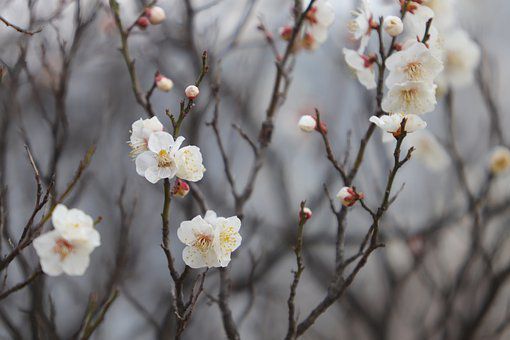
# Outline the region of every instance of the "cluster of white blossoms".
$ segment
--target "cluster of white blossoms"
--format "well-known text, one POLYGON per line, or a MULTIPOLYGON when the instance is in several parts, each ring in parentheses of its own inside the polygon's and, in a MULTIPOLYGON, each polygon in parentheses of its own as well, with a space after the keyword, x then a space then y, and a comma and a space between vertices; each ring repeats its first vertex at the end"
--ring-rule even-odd
POLYGON ((185 138, 180 136, 175 139, 171 135, 163 130, 163 126, 156 116, 149 119, 142 119, 135 121, 132 125, 131 135, 129 144, 132 149, 130 155, 135 158, 136 170, 139 175, 144 176, 150 183, 156 183, 161 179, 177 177, 184 180, 195 182, 201 180, 205 171, 203 164, 202 154, 197 146, 188 146, 180 148, 185 138))
POLYGON ((100 235, 94 227, 93 219, 82 211, 78 209, 67 209, 64 205, 60 204, 54 208, 51 219, 55 229, 37 237, 33 242, 34 247, 40 259, 42 269, 47 275, 56 276, 65 273, 69 275, 83 275, 89 264, 89 257, 93 250, 100 245, 100 235))
POLYGON ((226 218, 217 216, 215 212, 208 210, 203 218, 199 215, 189 221, 183 221, 177 231, 177 235, 180 241, 186 245, 183 251, 182 256, 185 263, 191 268, 212 267, 226 267, 229 263, 231 259, 231 253, 240 246, 242 238, 239 232, 241 225, 240 219, 236 216, 226 218))
MULTIPOLYGON (((317 0, 308 11, 303 24, 302 31, 296 40, 296 46, 309 50, 314 50, 316 49, 327 40, 328 32, 329 27, 333 24, 335 17, 334 9, 331 3, 327 0, 317 0)), ((293 27, 289 25, 280 28, 280 36, 285 40, 290 40, 293 32, 293 27)))

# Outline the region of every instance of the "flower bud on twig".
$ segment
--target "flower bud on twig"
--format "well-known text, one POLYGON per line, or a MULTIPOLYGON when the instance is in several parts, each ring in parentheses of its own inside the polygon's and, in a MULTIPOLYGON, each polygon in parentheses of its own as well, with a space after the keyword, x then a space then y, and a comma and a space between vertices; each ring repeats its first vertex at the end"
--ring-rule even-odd
POLYGON ((145 9, 145 14, 148 19, 152 25, 156 25, 159 24, 165 20, 166 16, 165 12, 161 7, 155 6, 154 7, 150 7, 145 9))
POLYGON ((353 205, 359 200, 364 198, 364 194, 362 193, 357 193, 354 188, 350 187, 343 187, 337 194, 336 196, 341 202, 343 206, 349 207, 353 205))
POLYGON ((199 92, 200 92, 198 87, 194 85, 189 85, 185 90, 185 94, 187 98, 192 100, 196 98, 199 94, 199 92))
POLYGON ((169 92, 173 87, 173 81, 159 73, 157 73, 155 77, 155 81, 157 88, 161 91, 165 92, 169 92))

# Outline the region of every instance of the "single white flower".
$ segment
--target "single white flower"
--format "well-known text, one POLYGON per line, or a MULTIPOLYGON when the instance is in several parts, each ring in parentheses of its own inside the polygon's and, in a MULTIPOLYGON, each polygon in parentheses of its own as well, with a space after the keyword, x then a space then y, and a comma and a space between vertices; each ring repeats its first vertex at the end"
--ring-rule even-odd
POLYGON ((471 84, 474 79, 474 72, 480 61, 481 53, 480 47, 473 41, 465 31, 461 30, 456 30, 444 35, 445 65, 444 75, 449 85, 458 88, 471 84))
POLYGON ((206 170, 203 164, 203 159, 200 150, 197 146, 186 146, 176 151, 175 156, 175 163, 177 167, 177 171, 176 176, 182 179, 193 182, 197 182, 203 178, 203 174, 206 170))
POLYGON ((364 85, 368 90, 373 89, 377 86, 375 78, 375 59, 358 53, 356 51, 344 48, 343 51, 345 58, 346 62, 351 69, 355 72, 358 79, 362 85, 364 85))
POLYGON ((407 82, 393 85, 384 98, 382 102, 382 109, 388 113, 394 113, 403 112, 407 114, 421 114, 433 111, 437 102, 435 94, 436 85, 421 81, 409 81, 407 82))
POLYGON ((149 182, 154 183, 158 182, 161 179, 174 177, 177 173, 178 169, 175 158, 176 153, 184 140, 184 137, 179 137, 174 141, 173 137, 168 132, 159 131, 151 134, 148 141, 148 150, 138 155, 135 161, 136 166, 136 170, 138 174, 145 177, 149 182))
POLYGON ((413 157, 424 164, 425 166, 433 171, 440 171, 445 169, 450 163, 450 159, 448 153, 432 133, 426 130, 421 130, 407 136, 404 141, 405 145, 409 148, 414 147, 413 157))
POLYGON ((168 92, 173 88, 174 84, 172 80, 160 74, 157 74, 155 78, 156 85, 159 90, 164 92, 168 92))
POLYGON ((69 275, 83 275, 89 264, 89 257, 93 250, 100 245, 100 234, 94 229, 92 218, 79 209, 72 209, 68 210, 64 205, 59 204, 55 208, 52 214, 52 222, 55 229, 39 236, 33 241, 34 248, 40 259, 42 269, 47 275, 56 276, 64 272, 69 275))
POLYGON ((368 0, 361 0, 361 6, 357 10, 352 12, 353 19, 349 21, 348 25, 348 29, 352 36, 356 40, 360 40, 360 45, 358 51, 359 53, 363 53, 368 43, 371 34, 372 26, 372 20, 373 16, 371 12, 368 0))
POLYGON ((183 221, 177 231, 178 239, 186 245, 182 255, 185 263, 192 268, 211 267, 225 267, 229 264, 231 257, 231 253, 239 247, 242 239, 239 233, 241 222, 236 216, 227 218, 217 217, 216 213, 212 211, 208 211, 204 217, 198 216, 189 221, 183 221))
POLYGON ((99 245, 100 241, 99 233, 95 229, 93 219, 81 210, 77 209, 69 209, 62 204, 58 204, 52 212, 52 223, 54 227, 59 233, 61 236, 67 240, 89 240, 94 244, 99 245))
POLYGON ((386 60, 386 66, 390 72, 386 80, 386 86, 390 88, 397 83, 403 83, 407 81, 422 81, 432 83, 434 80, 443 69, 442 62, 432 55, 431 51, 421 42, 416 41, 405 49, 394 53, 386 60))
POLYGON ((414 114, 405 115, 405 114, 396 113, 389 115, 384 115, 380 117, 374 116, 370 117, 369 121, 375 124, 380 128, 385 131, 392 134, 397 137, 401 131, 402 120, 406 119, 405 127, 404 128, 405 132, 410 133, 426 128, 427 123, 418 116, 414 114))
POLYGON ((510 151, 507 147, 501 146, 496 146, 492 152, 490 158, 490 168, 492 173, 497 175, 506 172, 510 169, 510 151))
POLYGON ((191 86, 186 87, 185 92, 186 97, 193 100, 194 99, 199 95, 199 91, 200 92, 198 87, 194 85, 189 85, 191 86))
POLYGON ((145 14, 148 18, 150 22, 152 25, 156 25, 161 23, 165 20, 166 16, 165 12, 162 8, 157 6, 152 6, 154 7, 150 7, 145 10, 145 14))
POLYGON ((140 119, 136 121, 132 125, 131 134, 129 144, 132 149, 130 153, 130 157, 135 157, 139 154, 143 152, 148 150, 148 142, 150 135, 154 132, 163 131, 163 126, 157 117, 153 117, 149 119, 140 119))
POLYGON ((421 5, 415 2, 411 2, 408 6, 408 9, 404 18, 404 27, 407 34, 412 38, 416 39, 417 37, 421 40, 423 37, 426 29, 426 25, 429 20, 434 18, 434 11, 430 8, 426 6, 421 5))
POLYGON ((298 125, 300 129, 304 132, 311 132, 315 130, 317 122, 316 122, 315 118, 310 115, 303 115, 299 120, 298 125))
POLYGON ((402 21, 399 17, 395 16, 387 16, 386 18, 385 16, 383 23, 383 27, 387 34, 393 37, 395 37, 399 35, 403 32, 404 27, 402 21))

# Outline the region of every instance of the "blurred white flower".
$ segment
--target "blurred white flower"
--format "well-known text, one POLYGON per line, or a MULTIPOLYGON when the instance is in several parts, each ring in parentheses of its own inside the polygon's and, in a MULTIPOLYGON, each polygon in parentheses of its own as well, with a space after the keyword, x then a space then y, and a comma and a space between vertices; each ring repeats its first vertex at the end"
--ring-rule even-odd
POLYGON ((304 25, 304 35, 302 41, 302 45, 305 49, 314 50, 327 40, 328 28, 333 24, 335 17, 334 9, 330 2, 326 0, 318 0, 312 7, 307 14, 304 25))
POLYGON ((160 74, 157 74, 155 78, 156 85, 159 90, 164 92, 168 92, 172 89, 174 85, 172 80, 160 74))
POLYGON ((194 85, 189 85, 191 86, 186 87, 185 92, 186 97, 193 100, 194 99, 199 95, 199 91, 200 92, 198 87, 194 85))
POLYGON ((421 5, 415 2, 409 3, 407 12, 404 18, 404 27, 407 34, 412 38, 417 38, 422 39, 424 35, 426 27, 426 24, 429 19, 434 18, 434 11, 430 8, 426 6, 421 5))
POLYGON ((432 55, 431 51, 421 42, 416 41, 404 49, 394 53, 386 60, 386 66, 390 72, 386 80, 386 86, 390 88, 397 83, 403 83, 407 81, 422 81, 432 83, 434 80, 443 69, 442 62, 432 55))
POLYGON ((343 51, 345 58, 346 62, 351 69, 355 72, 357 77, 361 84, 365 86, 368 90, 376 88, 377 85, 375 79, 375 59, 358 53, 356 51, 344 48, 343 51))
POLYGON ((501 146, 497 146, 492 150, 490 158, 490 168, 492 173, 498 175, 508 171, 510 168, 510 151, 507 147, 501 146))
POLYGON ((363 199, 365 194, 361 193, 357 193, 352 187, 344 187, 339 190, 339 191, 336 196, 344 206, 349 207, 355 204, 359 199, 363 199))
POLYGON ((441 171, 450 165, 450 159, 448 153, 445 149, 432 133, 426 130, 421 130, 407 136, 404 142, 407 147, 414 147, 413 157, 424 164, 428 168, 434 171, 441 171))
POLYGON ((94 229, 92 218, 80 210, 76 209, 68 210, 64 205, 57 205, 52 215, 52 219, 55 229, 39 236, 33 241, 34 248, 40 259, 42 269, 47 275, 56 276, 65 273, 69 275, 83 275, 89 264, 89 257, 93 250, 100 245, 100 234, 94 229))
POLYGON ((162 8, 157 6, 153 6, 153 7, 146 8, 145 13, 149 20, 152 25, 156 25, 159 24, 165 20, 166 16, 165 12, 162 8))
POLYGON ((455 22, 455 11, 454 0, 425 0, 422 4, 433 10, 434 14, 435 14, 434 19, 434 23, 440 30, 444 30, 449 28, 453 26, 455 22))
POLYGON ((149 119, 140 119, 136 121, 132 125, 131 134, 129 144, 132 149, 130 153, 130 157, 135 157, 139 154, 143 152, 148 150, 148 146, 147 146, 150 135, 154 132, 163 131, 163 126, 157 117, 153 117, 149 119))
POLYGON ((427 123, 423 120, 417 115, 413 114, 406 115, 398 113, 395 113, 390 115, 384 115, 380 117, 374 116, 370 117, 369 121, 375 124, 380 128, 385 131, 392 134, 398 138, 401 128, 402 121, 405 117, 406 121, 404 129, 406 133, 410 133, 426 128, 427 123))
POLYGON ((298 125, 301 130, 305 132, 311 132, 315 130, 317 122, 316 122, 315 118, 310 115, 303 115, 299 120, 298 125))
POLYGON ((396 16, 387 16, 386 18, 385 16, 383 23, 383 27, 387 34, 393 37, 395 37, 399 35, 403 32, 404 27, 402 22, 400 18, 396 16))
POLYGON ((388 113, 394 113, 403 112, 406 114, 420 114, 433 111, 437 102, 435 94, 436 85, 420 81, 409 81, 407 82, 393 85, 384 98, 382 102, 382 109, 388 113))
POLYGON ((177 232, 179 240, 186 245, 182 255, 185 263, 192 268, 211 267, 226 267, 229 263, 231 259, 231 253, 239 247, 242 239, 239 233, 241 222, 236 216, 226 218, 222 217, 218 217, 214 211, 207 211, 204 218, 197 216, 191 220, 182 222, 177 232))
POLYGON ((458 88, 468 85, 474 81, 474 72, 480 61, 481 53, 480 47, 473 41, 465 31, 461 30, 456 30, 445 34, 444 39, 445 61, 445 66, 444 75, 447 82, 450 86, 458 88))
POLYGON ((138 174, 145 177, 150 183, 155 183, 164 178, 172 178, 177 174, 178 170, 175 158, 176 153, 184 140, 184 137, 179 137, 174 141, 173 137, 168 132, 159 131, 151 134, 148 141, 148 150, 138 155, 135 161, 136 166, 136 170, 138 174))
POLYGON ((361 6, 357 10, 352 12, 353 18, 349 21, 348 25, 348 29, 352 36, 356 40, 360 40, 360 45, 358 49, 358 53, 363 53, 369 41, 372 28, 372 19, 373 17, 368 0, 361 0, 361 6))
POLYGON ((189 181, 195 182, 200 180, 203 178, 203 174, 206 170, 202 163, 203 163, 203 159, 200 150, 197 146, 186 146, 176 151, 175 156, 175 162, 178 169, 176 175, 180 178, 189 181))

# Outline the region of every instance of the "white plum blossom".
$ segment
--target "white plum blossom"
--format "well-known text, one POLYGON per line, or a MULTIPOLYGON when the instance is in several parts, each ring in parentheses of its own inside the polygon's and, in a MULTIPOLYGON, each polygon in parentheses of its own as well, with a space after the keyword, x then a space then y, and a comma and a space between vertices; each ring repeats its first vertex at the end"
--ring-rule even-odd
POLYGON ((100 245, 100 234, 94 229, 92 218, 80 210, 76 209, 68 209, 62 205, 57 205, 52 214, 52 219, 55 229, 39 236, 33 241, 34 248, 40 259, 41 266, 44 273, 51 276, 56 276, 63 273, 75 276, 84 274, 89 264, 89 257, 93 250, 100 245))
POLYGON ((314 50, 327 40, 328 28, 333 24, 335 17, 334 9, 331 3, 326 0, 318 0, 307 13, 304 24, 304 34, 302 42, 302 45, 305 49, 314 50))
POLYGON ((165 20, 166 16, 165 12, 161 7, 157 6, 152 6, 154 7, 150 7, 145 10, 145 14, 148 18, 150 22, 152 25, 156 25, 161 23, 165 20))
POLYGON ((180 241, 186 245, 182 254, 184 262, 191 268, 212 267, 226 267, 229 263, 231 259, 231 253, 237 249, 240 245, 242 240, 239 230, 241 226, 241 222, 239 218, 234 216, 228 218, 218 217, 215 212, 208 210, 204 217, 198 216, 189 221, 183 221, 177 231, 177 235, 180 241))
POLYGON ((358 49, 358 53, 364 53, 366 47, 369 41, 371 33, 372 27, 372 19, 373 17, 368 0, 361 0, 361 6, 357 10, 352 12, 353 18, 349 21, 348 25, 348 29, 352 36, 356 40, 360 40, 360 45, 358 49))
POLYGON ((184 147, 176 151, 175 156, 175 163, 177 167, 177 171, 176 176, 184 180, 195 182, 201 180, 206 169, 205 168, 202 163, 203 163, 202 155, 198 147, 193 145, 184 147))
POLYGON ((430 50, 421 42, 416 41, 405 49, 394 53, 386 60, 386 67, 390 72, 385 83, 390 89, 394 84, 403 83, 407 81, 422 81, 430 83, 433 83, 434 79, 438 76, 443 69, 442 62, 434 56, 432 54, 430 50))
POLYGON ((433 111, 437 102, 436 99, 435 92, 437 85, 428 83, 421 81, 409 81, 407 82, 393 85, 384 98, 382 102, 382 108, 385 112, 394 113, 403 112, 407 114, 421 114, 433 111))
POLYGON ((377 86, 375 78, 375 59, 358 53, 356 51, 344 48, 343 51, 345 58, 346 62, 351 69, 355 72, 358 79, 362 85, 364 85, 368 90, 373 89, 377 86))
POLYGON ((391 36, 395 37, 399 35, 403 32, 404 27, 402 21, 399 17, 395 16, 387 16, 386 18, 385 16, 383 23, 383 27, 386 33, 391 36))
POLYGON ((405 138, 404 143, 408 148, 414 147, 413 157, 424 164, 429 169, 436 172, 443 170, 450 164, 450 158, 448 153, 434 135, 426 130, 421 130, 409 135, 405 138))
POLYGON ((510 168, 510 151, 507 147, 501 146, 497 146, 492 150, 490 158, 490 168, 492 173, 498 175, 508 171, 510 168))
POLYGON ((415 2, 411 2, 408 6, 408 9, 404 18, 404 26, 406 33, 410 35, 410 38, 416 39, 417 37, 421 40, 423 37, 425 32, 427 21, 434 17, 435 15, 433 10, 427 6, 421 5, 415 2))
POLYGON ((451 28, 454 24, 456 20, 455 15, 456 10, 454 4, 455 0, 425 0, 422 4, 433 10, 434 14, 434 24, 441 30, 445 30, 451 28))
POLYGON ((310 115, 303 115, 299 120, 298 125, 300 129, 304 132, 311 132, 315 130, 316 128, 317 123, 315 119, 315 118, 310 115))
POLYGON ((158 182, 161 179, 174 177, 177 174, 178 170, 175 157, 177 151, 184 140, 184 137, 179 137, 174 141, 173 137, 168 133, 163 131, 151 133, 148 142, 148 150, 138 155, 135 161, 136 166, 136 170, 138 174, 145 177, 149 182, 154 183, 158 182))
POLYGON ((427 124, 425 121, 421 119, 418 115, 412 114, 407 115, 399 113, 395 113, 390 115, 384 115, 380 117, 374 116, 370 117, 369 121, 375 124, 384 131, 392 134, 397 137, 401 131, 402 120, 406 119, 405 127, 404 128, 405 132, 410 133, 426 128, 427 124))
POLYGON ((480 61, 481 53, 480 47, 473 41, 465 31, 458 29, 445 35, 444 41, 445 65, 444 76, 447 82, 450 86, 458 88, 468 85, 474 81, 474 72, 480 61))
POLYGON ((132 124, 131 134, 129 144, 132 149, 130 153, 131 156, 134 157, 143 152, 148 150, 148 142, 150 135, 154 132, 163 131, 163 126, 157 117, 153 117, 149 119, 140 119, 136 121, 132 124))

